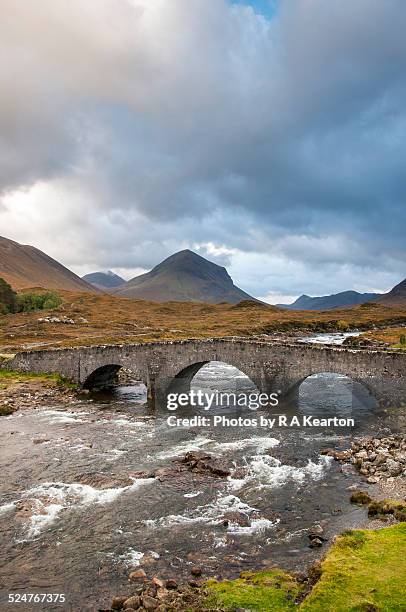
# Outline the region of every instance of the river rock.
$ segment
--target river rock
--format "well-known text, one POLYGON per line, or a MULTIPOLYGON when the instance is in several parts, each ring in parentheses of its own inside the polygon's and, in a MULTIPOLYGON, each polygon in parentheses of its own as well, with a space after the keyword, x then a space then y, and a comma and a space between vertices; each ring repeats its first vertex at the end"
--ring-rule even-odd
POLYGON ((178 583, 173 579, 168 579, 165 584, 166 588, 170 590, 174 590, 178 588, 178 583))
POLYGON ((144 479, 155 478, 155 471, 137 471, 129 473, 129 476, 135 479, 144 479))
POLYGON ((147 554, 144 554, 140 561, 140 564, 143 566, 148 566, 152 565, 156 563, 159 556, 154 556, 154 555, 150 553, 145 553, 147 554))
POLYGON ((402 470, 402 465, 398 462, 392 459, 388 459, 386 463, 387 469, 388 473, 389 472, 390 476, 397 476, 401 474, 402 470))
POLYGON ((308 532, 309 538, 319 538, 324 534, 324 530, 322 526, 319 524, 315 524, 310 528, 308 532))
POLYGON ((134 571, 129 574, 129 578, 132 582, 141 583, 145 583, 147 580, 147 576, 144 570, 140 568, 134 571))
POLYGON ((371 497, 366 492, 358 490, 353 493, 350 498, 351 503, 360 504, 362 505, 367 504, 371 502, 371 497))
MULTIPOLYGON (((338 457, 338 453, 334 454, 340 461, 352 463, 367 480, 371 484, 378 482, 381 479, 393 478, 401 475, 406 472, 406 439, 404 435, 383 436, 381 439, 368 437, 356 439, 351 444, 351 449, 345 451, 347 458, 344 456, 338 457)), ((329 450, 326 454, 330 454, 329 450)))
POLYGON ((136 610, 141 604, 141 600, 139 596, 135 595, 125 600, 123 607, 126 610, 131 609, 131 608, 136 610))
POLYGON ((74 482, 78 482, 81 484, 87 485, 95 488, 102 489, 120 488, 133 485, 133 480, 130 478, 120 476, 116 476, 112 474, 95 473, 91 474, 82 473, 74 476, 74 482))
POLYGON ((311 540, 309 546, 311 548, 315 548, 320 547, 324 544, 323 543, 322 539, 316 537, 312 539, 311 540))
POLYGON ((222 477, 228 477, 231 473, 230 469, 220 460, 202 451, 189 451, 181 461, 181 463, 185 464, 190 471, 202 474, 207 474, 222 477))
POLYGON ((245 514, 237 511, 231 511, 225 513, 223 517, 223 526, 228 526, 231 522, 243 527, 250 526, 250 521, 249 517, 245 514))
POLYGON ((121 610, 123 607, 127 599, 126 597, 114 597, 112 601, 111 606, 112 610, 121 610))
POLYGON ((142 598, 142 603, 143 607, 147 610, 156 610, 160 604, 160 602, 155 598, 148 595, 144 595, 142 598))
POLYGON ((178 466, 170 466, 166 467, 162 467, 155 470, 154 474, 155 478, 156 478, 161 482, 168 478, 178 477, 179 475, 180 470, 178 466))
POLYGON ((202 575, 203 571, 202 567, 198 566, 193 566, 190 571, 193 576, 198 577, 202 575))

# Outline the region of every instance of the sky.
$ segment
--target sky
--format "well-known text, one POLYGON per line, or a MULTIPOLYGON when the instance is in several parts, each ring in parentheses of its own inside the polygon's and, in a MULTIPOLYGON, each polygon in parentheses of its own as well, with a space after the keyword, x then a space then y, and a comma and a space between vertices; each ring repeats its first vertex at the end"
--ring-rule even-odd
POLYGON ((406 277, 405 231, 406 227, 406 5, 405 0, 209 0, 42 0, 38 2, 0 0, 0 235, 38 247, 79 274, 111 269, 128 279, 147 270, 180 249, 189 248, 226 267, 236 283, 247 292, 272 303, 291 301, 300 294, 323 295, 349 289, 384 292, 406 277))

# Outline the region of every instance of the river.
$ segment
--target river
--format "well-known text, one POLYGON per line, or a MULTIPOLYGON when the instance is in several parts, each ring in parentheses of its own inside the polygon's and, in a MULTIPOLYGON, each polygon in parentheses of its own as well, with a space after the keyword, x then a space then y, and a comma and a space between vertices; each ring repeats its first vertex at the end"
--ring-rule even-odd
MULTIPOLYGON (((348 487, 360 478, 319 452, 325 446, 346 447, 351 436, 376 432, 384 421, 373 399, 361 388, 354 395, 351 380, 332 374, 321 374, 307 379, 300 388, 299 405, 282 411, 300 415, 353 417, 355 428, 277 428, 273 429, 217 427, 198 428, 168 427, 166 414, 152 415, 147 407, 145 386, 138 384, 117 387, 109 394, 94 395, 91 400, 78 401, 62 408, 49 405, 1 418, 0 445, 0 468, 2 475, 0 493, 1 544, 0 551, 0 581, 2 602, 9 593, 65 593, 65 604, 18 605, 18 610, 94 610, 108 606, 113 595, 130 593, 127 574, 141 563, 148 575, 188 580, 191 565, 202 565, 205 576, 235 577, 242 569, 260 568, 271 562, 291 570, 304 570, 321 552, 310 548, 306 529, 320 521, 329 539, 345 528, 361 524, 364 511, 350 504, 348 487), (201 449, 234 466, 235 478, 215 478, 185 472, 182 477, 163 479, 134 477, 134 472, 170 465, 192 449, 201 449), (224 523, 224 515, 235 510, 247 518, 246 524, 224 523)), ((198 372, 193 383, 195 389, 239 388, 250 392, 252 384, 239 370, 213 361, 198 372)), ((4 604, 2 610, 15 610, 17 606, 4 604)))

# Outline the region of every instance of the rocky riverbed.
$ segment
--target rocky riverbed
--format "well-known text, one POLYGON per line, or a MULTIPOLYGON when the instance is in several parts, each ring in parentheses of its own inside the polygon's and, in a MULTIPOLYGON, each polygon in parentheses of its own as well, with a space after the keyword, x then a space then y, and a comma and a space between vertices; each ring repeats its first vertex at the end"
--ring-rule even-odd
MULTIPOLYGON (((347 451, 354 440, 394 436, 385 432, 388 415, 369 403, 366 397, 358 404, 346 379, 323 374, 303 383, 299 406, 291 409, 308 416, 354 416, 355 430, 319 427, 308 431, 298 428, 263 431, 253 428, 168 428, 164 415, 151 414, 145 402, 145 388, 135 384, 118 387, 109 395, 77 397, 72 389, 48 396, 56 388, 44 388, 44 396, 34 387, 18 384, 21 392, 21 408, 0 420, 0 467, 3 477, 0 487, 0 509, 4 541, 0 553, 0 595, 13 591, 26 592, 46 585, 53 592, 67 593, 67 610, 112 609, 112 598, 139 597, 144 610, 162 606, 181 610, 182 599, 201 597, 200 583, 211 577, 233 578, 246 569, 258 570, 276 564, 291 572, 303 572, 322 556, 338 532, 366 524, 366 508, 350 502, 352 487, 372 492, 380 485, 394 486, 403 476, 392 476, 370 484, 355 464, 321 454, 324 450, 347 451)), ((218 373, 214 367, 201 375, 200 385, 205 388, 218 384, 218 373)), ((61 606, 48 606, 48 610, 61 610, 61 606)))
POLYGON ((323 449, 322 454, 333 458, 343 463, 350 463, 366 478, 368 483, 372 484, 379 483, 382 479, 394 484, 394 478, 400 476, 406 477, 406 439, 404 435, 399 434, 394 436, 376 437, 371 436, 358 438, 351 442, 351 447, 346 450, 323 449))

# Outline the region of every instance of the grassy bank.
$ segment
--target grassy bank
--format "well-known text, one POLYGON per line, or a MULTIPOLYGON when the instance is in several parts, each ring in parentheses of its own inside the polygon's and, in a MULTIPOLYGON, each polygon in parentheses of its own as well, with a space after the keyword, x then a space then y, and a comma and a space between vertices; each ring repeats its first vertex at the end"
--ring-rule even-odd
POLYGON ((76 388, 76 385, 75 385, 57 373, 41 373, 21 372, 12 370, 2 369, 0 367, 0 388, 3 389, 15 384, 31 382, 42 383, 49 386, 54 386, 56 385, 71 388, 76 388))
POLYGON ((0 369, 0 416, 7 416, 13 413, 23 404, 29 403, 34 404, 36 399, 53 389, 59 395, 75 390, 78 387, 58 374, 36 373, 26 373, 4 369, 0 369))
POLYGON ((288 574, 279 570, 273 570, 257 573, 244 573, 238 580, 219 582, 211 581, 208 585, 210 594, 205 604, 208 608, 216 605, 227 610, 233 610, 238 607, 261 611, 283 612, 296 609, 305 612, 400 612, 406 610, 406 522, 375 531, 363 530, 350 531, 337 538, 321 565, 321 574, 319 579, 305 598, 298 604, 303 597, 305 587, 288 574))

